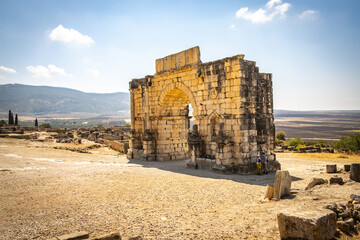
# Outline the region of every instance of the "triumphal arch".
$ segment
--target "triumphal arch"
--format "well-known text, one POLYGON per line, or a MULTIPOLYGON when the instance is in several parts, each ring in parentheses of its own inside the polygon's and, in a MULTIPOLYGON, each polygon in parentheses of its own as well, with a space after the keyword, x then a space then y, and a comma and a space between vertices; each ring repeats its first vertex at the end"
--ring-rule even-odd
POLYGON ((161 161, 185 159, 189 159, 187 166, 197 168, 202 168, 222 172, 248 173, 255 172, 257 155, 264 153, 268 157, 270 170, 279 169, 280 165, 275 159, 274 151, 274 134, 275 130, 273 112, 272 75, 268 73, 260 73, 254 61, 245 60, 243 55, 238 55, 211 62, 202 63, 200 59, 200 50, 198 46, 184 51, 156 60, 156 73, 140 79, 134 79, 129 83, 131 100, 131 137, 128 158, 137 158, 149 161, 161 161), (192 127, 191 114, 194 118, 192 127))

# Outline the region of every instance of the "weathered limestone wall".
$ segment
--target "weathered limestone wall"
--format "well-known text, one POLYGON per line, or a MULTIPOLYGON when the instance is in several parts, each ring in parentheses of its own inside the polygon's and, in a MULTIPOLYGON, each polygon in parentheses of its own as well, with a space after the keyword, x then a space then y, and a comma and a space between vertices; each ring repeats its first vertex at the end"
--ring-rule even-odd
POLYGON ((272 91, 272 74, 260 73, 255 62, 245 60, 243 55, 238 55, 213 62, 201 63, 199 46, 156 60, 156 74, 142 79, 133 79, 130 83, 133 137, 130 146, 129 157, 150 160, 172 160, 192 157, 194 166, 206 161, 204 159, 215 159, 217 168, 222 170, 243 173, 251 172, 255 170, 256 155, 263 151, 268 157, 275 170, 279 166, 273 153, 274 145, 274 133, 272 91), (189 106, 190 102, 193 109, 194 123, 198 126, 196 132, 189 133, 189 106))

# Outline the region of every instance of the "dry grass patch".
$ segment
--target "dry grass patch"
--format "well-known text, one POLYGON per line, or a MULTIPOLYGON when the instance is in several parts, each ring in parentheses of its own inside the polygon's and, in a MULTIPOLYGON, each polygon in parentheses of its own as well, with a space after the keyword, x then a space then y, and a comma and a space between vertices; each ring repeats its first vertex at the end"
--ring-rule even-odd
POLYGON ((305 159, 309 159, 323 161, 336 162, 340 161, 345 163, 352 162, 360 162, 360 155, 358 154, 328 153, 277 153, 278 156, 292 158, 305 159))

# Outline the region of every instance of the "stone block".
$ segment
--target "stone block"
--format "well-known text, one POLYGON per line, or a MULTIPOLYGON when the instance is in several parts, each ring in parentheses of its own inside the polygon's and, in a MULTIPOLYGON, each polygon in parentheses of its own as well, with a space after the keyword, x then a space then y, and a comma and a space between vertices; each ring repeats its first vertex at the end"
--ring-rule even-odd
POLYGON ((304 189, 307 190, 308 190, 316 186, 316 185, 327 184, 328 182, 329 181, 324 179, 318 178, 313 178, 306 188, 304 189))
POLYGON ((85 239, 89 238, 89 233, 88 233, 84 231, 79 231, 81 232, 76 232, 64 235, 57 237, 59 240, 76 240, 85 239))
POLYGON ((336 173, 337 169, 337 168, 336 164, 332 165, 326 165, 326 172, 329 173, 336 173))
POLYGON ((329 180, 330 184, 340 184, 340 185, 344 183, 342 178, 338 176, 333 176, 335 177, 331 177, 329 180))
POLYGON ((268 185, 267 184, 267 188, 264 196, 264 199, 268 198, 266 199, 272 199, 274 194, 274 186, 268 185))
POLYGON ((349 234, 354 228, 354 219, 350 218, 343 221, 337 221, 336 226, 343 232, 347 234, 349 234))
POLYGON ((360 194, 352 194, 350 195, 350 199, 352 199, 354 201, 358 201, 359 203, 360 199, 360 194))
POLYGON ((281 199, 282 196, 288 195, 290 194, 291 184, 291 177, 288 171, 286 170, 277 170, 275 175, 274 188, 275 186, 274 194, 274 198, 279 199, 281 199))
POLYGON ((344 170, 347 172, 349 172, 351 167, 351 165, 344 165, 344 170))
POLYGON ((99 237, 92 238, 92 240, 121 240, 121 237, 119 233, 115 232, 114 233, 106 234, 99 237))
POLYGON ((350 174, 350 179, 351 179, 357 182, 360 182, 360 164, 358 163, 353 163, 352 165, 351 163, 350 174))
POLYGON ((319 240, 329 240, 333 238, 336 232, 336 214, 329 210, 325 210, 311 211, 299 211, 288 213, 290 212, 279 213, 277 216, 280 235, 280 239, 296 239, 319 240))

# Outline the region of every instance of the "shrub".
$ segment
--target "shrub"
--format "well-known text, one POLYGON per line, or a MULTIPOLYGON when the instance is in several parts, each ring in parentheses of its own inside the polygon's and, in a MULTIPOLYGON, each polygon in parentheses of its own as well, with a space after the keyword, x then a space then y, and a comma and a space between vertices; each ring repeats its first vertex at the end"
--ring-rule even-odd
POLYGON ((287 146, 293 146, 297 147, 299 145, 304 145, 304 143, 301 138, 297 137, 297 138, 289 140, 287 144, 289 145, 287 146))
POLYGON ((44 123, 39 126, 41 128, 51 128, 51 125, 48 123, 44 123))
POLYGON ((126 127, 131 127, 131 124, 129 123, 127 123, 123 126, 126 127))
POLYGON ((281 131, 277 132, 275 136, 276 138, 276 139, 285 141, 285 136, 286 138, 285 132, 281 131))
POLYGON ((345 137, 343 137, 335 144, 335 148, 338 149, 345 148, 353 152, 356 152, 360 150, 360 134, 358 133, 356 133, 356 134, 345 137))
POLYGON ((275 145, 278 146, 282 144, 283 144, 284 141, 276 139, 275 140, 275 145))
POLYGON ((300 148, 305 148, 307 146, 305 145, 300 145, 302 144, 298 145, 297 144, 296 148, 299 152, 300 150, 300 148))

